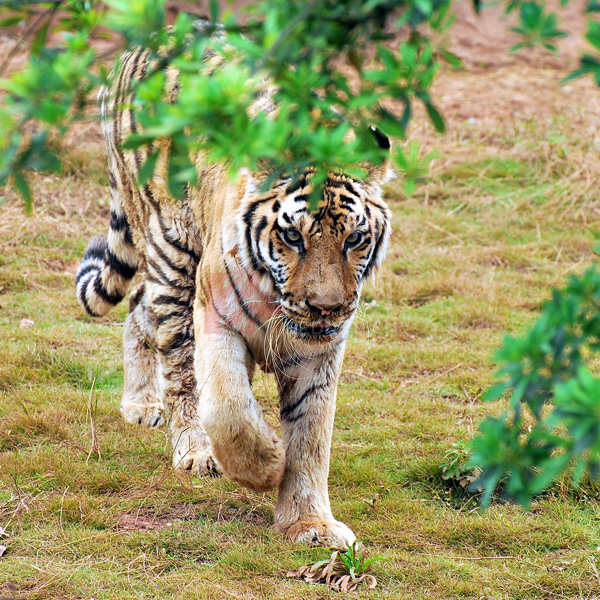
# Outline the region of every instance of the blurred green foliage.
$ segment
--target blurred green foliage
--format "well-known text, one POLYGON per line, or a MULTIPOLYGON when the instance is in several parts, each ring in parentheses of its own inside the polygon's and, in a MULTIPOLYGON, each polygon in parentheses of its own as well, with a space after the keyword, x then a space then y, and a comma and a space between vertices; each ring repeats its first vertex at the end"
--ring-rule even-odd
POLYGON ((483 469, 476 484, 484 488, 483 505, 488 504, 500 481, 505 495, 527 506, 533 497, 543 491, 568 471, 577 484, 586 472, 594 478, 600 474, 600 379, 591 373, 597 369, 600 352, 600 271, 594 267, 580 277, 572 276, 564 289, 554 290, 551 299, 544 304, 540 315, 531 328, 519 337, 507 337, 497 354, 499 382, 489 389, 483 398, 489 401, 508 396, 509 410, 499 417, 490 417, 482 422, 479 433, 471 443, 472 453, 470 465, 483 469))
MULTIPOLYGON (((376 144, 369 128, 373 124, 390 137, 405 139, 415 102, 422 102, 436 130, 445 132, 444 120, 428 92, 442 60, 458 68, 461 62, 441 42, 452 23, 451 0, 266 0, 252 4, 241 18, 228 9, 221 13, 217 0, 210 0, 208 20, 199 28, 194 15, 181 11, 172 26, 166 27, 166 0, 52 0, 48 2, 10 0, 0 3, 0 26, 15 32, 18 46, 25 43, 31 52, 26 68, 0 83, 6 91, 6 103, 0 110, 0 186, 11 178, 31 209, 26 173, 30 169, 57 169, 60 165, 54 147, 74 120, 84 118, 92 89, 107 82, 107 57, 99 54, 94 39, 104 36, 121 41, 113 49, 113 58, 128 48, 144 46, 157 64, 135 92, 135 108, 144 131, 126 141, 129 147, 140 146, 166 134, 172 139, 168 185, 175 197, 196 175, 190 161, 190 152, 205 151, 209 160, 226 164, 233 177, 242 167, 267 169, 276 177, 282 173, 300 173, 309 165, 316 167, 315 185, 330 171, 344 171, 360 177, 363 165, 383 160, 387 152, 376 144), (264 79, 274 87, 275 114, 248 114, 264 79), (169 65, 179 70, 180 91, 173 102, 166 100, 164 70, 169 65), (226 65, 213 73, 205 60, 207 47, 226 59, 226 65)), ((560 35, 553 15, 547 15, 541 2, 509 3, 507 10, 520 6, 522 45, 551 46, 551 40, 560 35)), ((426 173, 433 154, 421 159, 415 144, 395 155, 395 168, 403 176, 409 194, 426 173)), ((141 173, 146 180, 151 174, 155 156, 141 173)), ((0 67, 0 77, 6 67, 9 57, 0 67)))

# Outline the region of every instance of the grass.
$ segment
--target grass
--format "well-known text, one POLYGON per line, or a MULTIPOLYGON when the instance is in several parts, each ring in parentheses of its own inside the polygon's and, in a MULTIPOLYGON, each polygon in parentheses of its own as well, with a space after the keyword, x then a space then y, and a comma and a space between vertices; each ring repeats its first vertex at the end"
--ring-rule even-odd
MULTIPOLYGON (((589 599, 600 595, 600 499, 597 485, 588 484, 574 491, 565 482, 538 499, 530 512, 497 501, 487 512, 441 477, 440 465, 452 443, 470 438, 483 416, 501 408, 480 403, 478 392, 493 380, 493 352, 506 332, 514 333, 531 323, 551 287, 560 285, 568 273, 583 271, 593 260, 600 220, 598 144, 579 108, 577 113, 557 109, 546 117, 465 124, 450 122, 450 134, 443 140, 417 128, 424 145, 438 145, 445 157, 435 165, 431 181, 408 198, 397 180, 388 187, 388 199, 394 215, 394 236, 382 274, 368 287, 349 344, 341 378, 329 486, 335 515, 349 524, 372 555, 389 559, 372 565, 378 588, 355 592, 352 597, 391 599, 589 599)), ((194 479, 171 470, 168 444, 163 432, 148 431, 123 423, 118 411, 123 376, 120 343, 126 303, 98 321, 84 316, 74 297, 74 274, 88 239, 108 226, 107 180, 95 161, 88 171, 77 159, 63 176, 35 176, 35 217, 24 218, 19 200, 7 189, 0 219, 0 524, 6 531, 7 553, 0 558, 0 598, 55 599, 340 598, 340 593, 285 577, 288 571, 328 557, 327 552, 290 545, 271 529, 274 493, 262 495, 241 489, 225 479, 194 479), (96 431, 99 453, 93 449, 92 420, 96 431)), ((257 375, 255 390, 274 422, 275 387, 267 376, 257 375)), ((89 147, 90 157, 103 151, 98 143, 89 147)))

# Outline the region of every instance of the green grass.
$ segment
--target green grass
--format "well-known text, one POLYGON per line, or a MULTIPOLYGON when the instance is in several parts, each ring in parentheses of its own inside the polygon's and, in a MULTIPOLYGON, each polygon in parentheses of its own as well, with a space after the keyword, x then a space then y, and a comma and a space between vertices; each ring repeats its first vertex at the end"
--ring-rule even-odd
MULTIPOLYGON (((585 599, 600 595, 600 500, 598 484, 587 484, 575 491, 564 482, 536 501, 531 511, 498 501, 485 513, 461 490, 443 481, 439 466, 452 442, 469 439, 483 416, 502 407, 480 403, 477 392, 493 380, 493 353, 505 333, 514 333, 531 323, 552 286, 560 285, 569 272, 582 272, 593 260, 600 220, 597 169, 589 180, 578 166, 598 151, 567 126, 559 144, 568 151, 547 160, 548 132, 541 125, 497 132, 499 148, 513 148, 509 155, 479 157, 479 150, 491 141, 485 130, 470 136, 471 159, 445 163, 413 197, 405 197, 400 181, 390 184, 388 196, 394 217, 394 235, 383 271, 368 288, 349 343, 341 379, 332 454, 330 489, 334 514, 351 526, 372 555, 389 559, 372 566, 380 585, 373 592, 359 591, 352 597, 430 599, 585 599)), ((271 528, 275 495, 250 493, 224 479, 193 479, 170 469, 169 445, 162 431, 149 431, 123 423, 118 410, 123 377, 120 342, 126 303, 101 320, 86 318, 75 300, 74 273, 88 238, 107 228, 106 181, 96 165, 87 179, 81 173, 35 178, 36 216, 27 220, 11 191, 0 211, 0 474, 0 524, 8 534, 1 542, 9 548, 0 561, 0 597, 59 599, 338 598, 341 594, 285 577, 287 570, 327 557, 324 551, 293 546, 271 528), (100 454, 91 451, 91 417, 97 430, 100 454), (96 410, 88 410, 93 378, 96 410), (20 328, 21 319, 32 319, 34 326, 20 328)), ((269 377, 258 375, 254 386, 272 421, 276 390, 269 377)), ((452 156, 454 143, 446 139, 443 153, 452 156)))

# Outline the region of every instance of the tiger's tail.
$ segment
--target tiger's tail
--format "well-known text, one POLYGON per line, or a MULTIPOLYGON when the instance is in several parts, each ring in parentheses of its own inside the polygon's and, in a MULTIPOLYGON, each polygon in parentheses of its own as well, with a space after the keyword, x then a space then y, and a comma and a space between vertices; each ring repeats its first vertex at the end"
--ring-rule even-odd
POLYGON ((117 212, 113 204, 111 211, 110 228, 107 236, 98 236, 91 239, 78 269, 76 277, 76 287, 78 300, 89 315, 93 316, 102 316, 123 299, 138 268, 139 262, 139 256, 133 242, 127 218, 124 212, 117 212))
MULTIPOLYGON (((114 119, 123 119, 122 113, 116 114, 114 93, 107 87, 102 86, 98 97, 103 132, 107 153, 110 190, 110 227, 107 235, 94 237, 89 243, 78 269, 76 278, 77 299, 90 316, 102 316, 123 299, 140 264, 140 256, 132 238, 130 226, 124 204, 127 194, 123 194, 125 187, 119 166, 123 161, 118 147, 122 138, 116 136, 116 130, 121 131, 122 124, 116 127, 114 119)), ((132 61, 136 64, 143 52, 139 50, 125 55, 121 69, 126 71, 132 61)))

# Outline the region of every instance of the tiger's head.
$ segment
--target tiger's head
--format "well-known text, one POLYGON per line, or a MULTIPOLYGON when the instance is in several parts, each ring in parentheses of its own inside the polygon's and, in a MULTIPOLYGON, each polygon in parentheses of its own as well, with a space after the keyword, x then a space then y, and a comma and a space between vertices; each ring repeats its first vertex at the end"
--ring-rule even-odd
POLYGON ((372 169, 365 181, 358 181, 344 175, 330 174, 322 189, 322 197, 315 212, 310 210, 309 199, 312 190, 310 170, 295 181, 280 181, 265 194, 255 193, 244 206, 238 234, 239 245, 244 263, 260 274, 279 301, 279 311, 287 331, 304 342, 315 343, 328 343, 345 334, 358 305, 362 284, 380 264, 384 257, 390 232, 390 212, 382 198, 381 185, 390 178, 387 164, 372 169))

